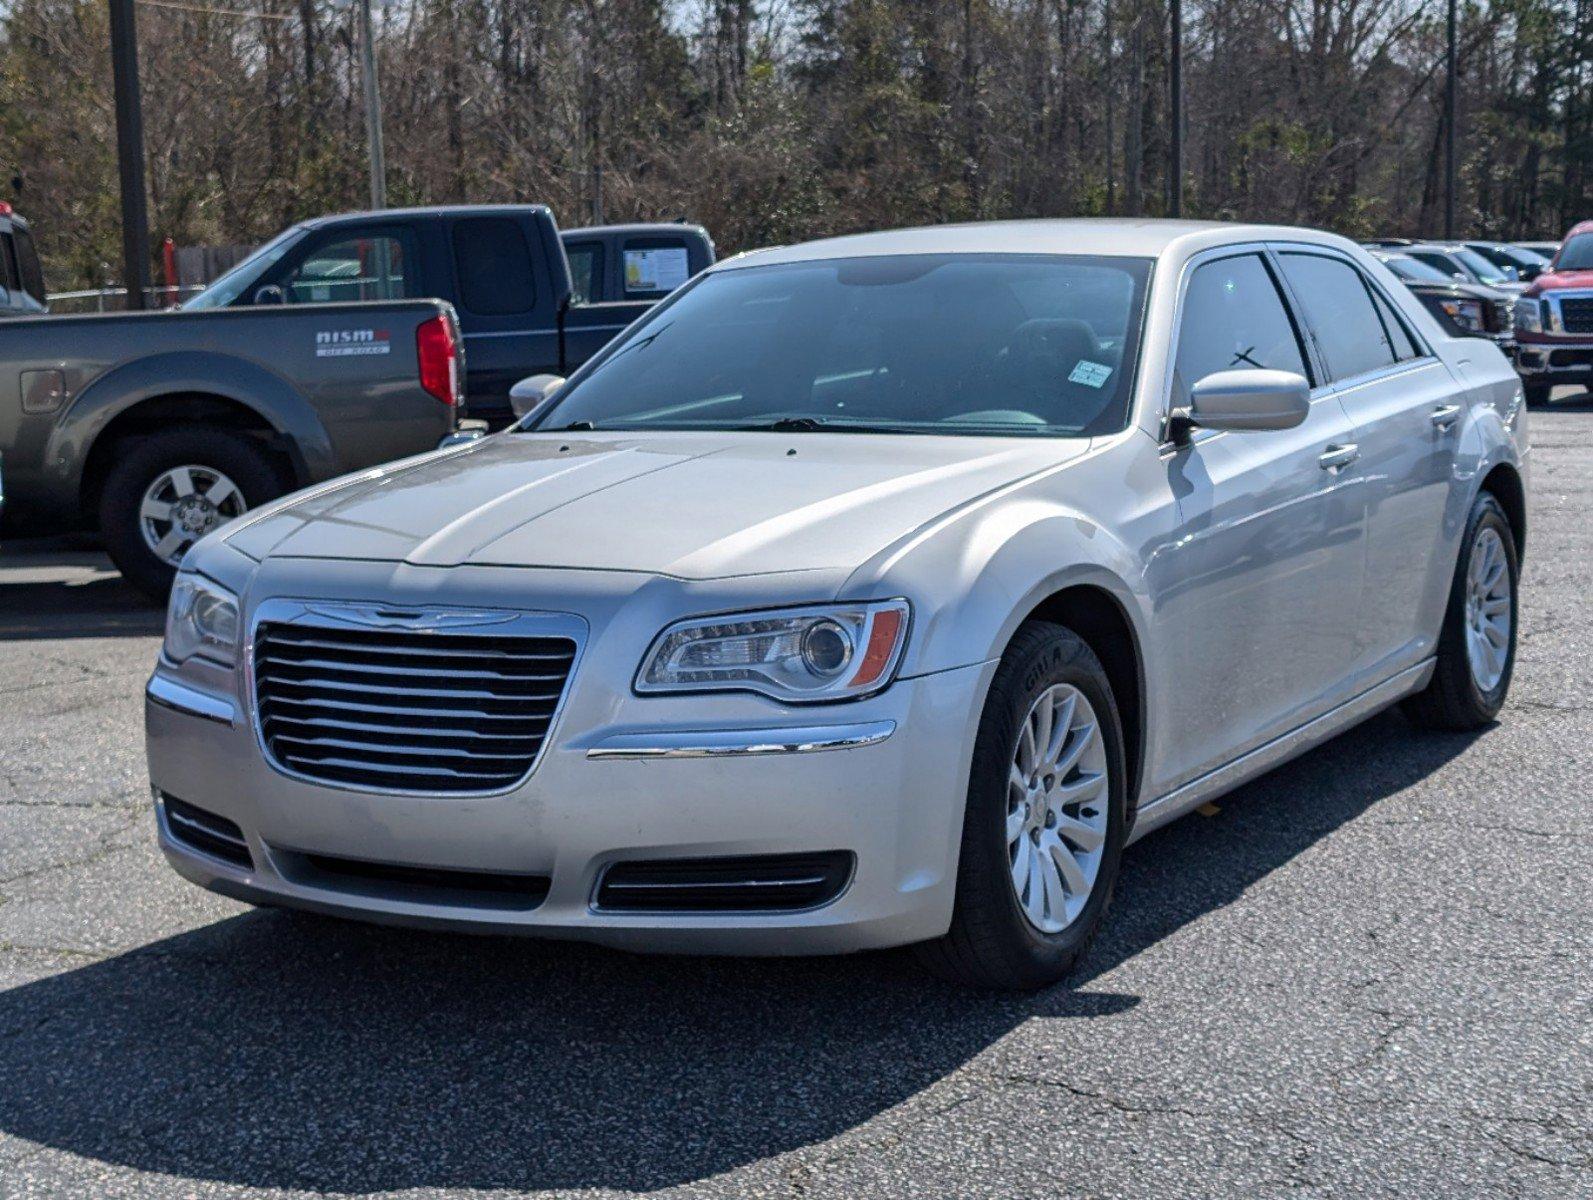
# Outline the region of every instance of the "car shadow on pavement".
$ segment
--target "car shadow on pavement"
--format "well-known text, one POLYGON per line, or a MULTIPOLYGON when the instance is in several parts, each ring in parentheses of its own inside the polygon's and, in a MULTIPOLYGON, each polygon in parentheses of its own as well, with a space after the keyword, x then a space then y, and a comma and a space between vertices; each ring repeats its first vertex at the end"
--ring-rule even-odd
POLYGON ((8 539, 0 548, 0 641, 44 639, 141 636, 161 633, 164 617, 161 607, 123 581, 95 540, 85 535, 68 535, 43 539, 8 539))
POLYGON ((1183 926, 1221 907, 1371 806, 1434 771, 1469 745, 1470 737, 1420 734, 1389 713, 1221 801, 1217 817, 1191 816, 1130 848, 1109 924, 1070 985, 1028 997, 969 993, 924 977, 905 952, 802 961, 643 957, 568 944, 401 931, 266 911, 239 916, 0 993, 0 1131, 88 1158, 174 1176, 264 1187, 363 1193, 414 1188, 602 1188, 648 1190, 686 1183, 840 1135, 935 1085, 1027 1019, 1067 1020, 1125 1013, 1140 998, 1091 985, 1183 926))

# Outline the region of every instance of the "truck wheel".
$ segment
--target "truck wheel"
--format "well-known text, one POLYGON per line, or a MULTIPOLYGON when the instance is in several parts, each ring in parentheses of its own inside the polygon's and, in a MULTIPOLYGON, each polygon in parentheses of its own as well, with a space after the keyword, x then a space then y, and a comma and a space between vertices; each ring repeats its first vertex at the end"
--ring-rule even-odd
POLYGON ((1021 628, 1004 655, 991 686, 976 739, 960 851, 952 922, 945 936, 917 947, 920 959, 934 973, 966 985, 1005 990, 1034 989, 1062 981, 1088 945, 1110 901, 1126 833, 1126 781, 1120 721, 1106 674, 1092 650, 1066 626, 1034 621, 1021 628))
POLYGON ((154 434, 120 455, 106 476, 99 504, 99 526, 107 551, 127 581, 156 600, 164 600, 183 555, 192 544, 211 530, 288 490, 266 453, 245 437, 222 430, 198 427, 180 427, 154 434))
POLYGON ((1550 403, 1552 391, 1552 385, 1527 382, 1524 386, 1524 398, 1528 408, 1544 407, 1550 403))

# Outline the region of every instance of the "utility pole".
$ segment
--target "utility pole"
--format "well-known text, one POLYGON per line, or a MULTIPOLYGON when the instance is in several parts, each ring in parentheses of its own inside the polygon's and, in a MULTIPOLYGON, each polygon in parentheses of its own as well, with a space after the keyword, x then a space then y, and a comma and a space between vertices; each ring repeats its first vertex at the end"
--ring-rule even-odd
POLYGON ((1183 37, 1182 0, 1170 0, 1171 36, 1170 59, 1170 109, 1171 125, 1169 175, 1169 215, 1175 218, 1182 217, 1183 181, 1183 102, 1184 98, 1183 77, 1183 37))
POLYGON ((126 307, 136 311, 146 307, 150 277, 147 201, 145 187, 145 167, 134 0, 109 0, 110 32, 121 207, 126 307))
POLYGON ((1447 0, 1447 33, 1446 78, 1444 109, 1445 134, 1444 153, 1445 160, 1444 235, 1446 240, 1455 238, 1457 73, 1457 0, 1447 0))
POLYGON ((387 197, 380 94, 375 55, 372 10, 372 0, 356 0, 359 10, 362 62, 363 89, 369 152, 371 208, 379 210, 387 208, 387 197))

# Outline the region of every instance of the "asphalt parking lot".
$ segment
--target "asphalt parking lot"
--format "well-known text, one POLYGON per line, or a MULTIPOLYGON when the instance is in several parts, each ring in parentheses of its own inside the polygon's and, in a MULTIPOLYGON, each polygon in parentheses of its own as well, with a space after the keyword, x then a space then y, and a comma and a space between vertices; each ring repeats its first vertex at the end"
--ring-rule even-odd
POLYGON ((155 848, 142 759, 141 696, 162 624, 87 541, 12 542, 0 549, 0 1196, 676 1194, 727 1196, 1593 1196, 1593 433, 1593 394, 1533 414, 1534 480, 1518 671, 1499 725, 1477 736, 1419 734, 1390 712, 1131 848, 1108 926, 1070 986, 1023 999, 964 993, 928 980, 900 953, 795 962, 646 958, 575 946, 386 930, 250 908, 197 891, 169 871, 155 848))

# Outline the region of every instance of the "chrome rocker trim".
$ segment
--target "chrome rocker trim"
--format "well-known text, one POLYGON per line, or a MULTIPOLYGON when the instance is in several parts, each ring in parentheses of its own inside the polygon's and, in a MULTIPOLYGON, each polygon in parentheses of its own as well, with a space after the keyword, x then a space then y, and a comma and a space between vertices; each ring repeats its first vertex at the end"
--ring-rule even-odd
POLYGON ((184 685, 157 673, 147 682, 145 694, 147 702, 180 713, 216 722, 230 727, 236 724, 236 706, 226 700, 184 685))
POLYGON ((586 751, 587 759, 686 759, 816 752, 855 748, 879 744, 895 733, 895 721, 882 720, 849 725, 754 729, 650 732, 612 735, 586 751))

